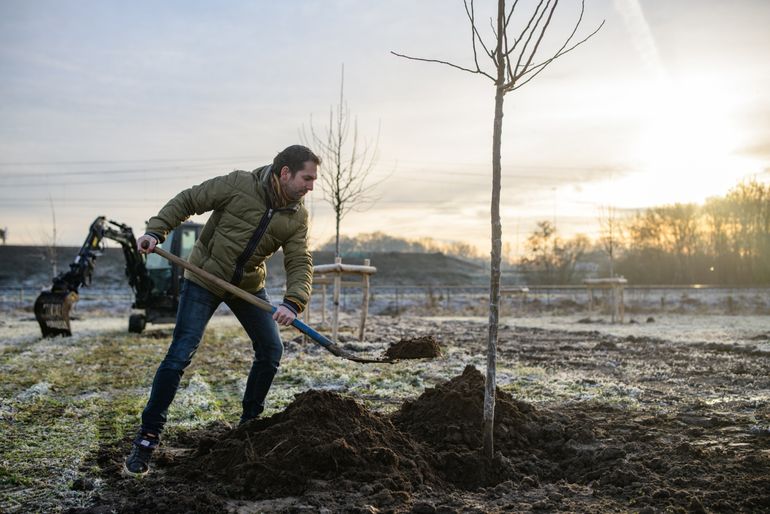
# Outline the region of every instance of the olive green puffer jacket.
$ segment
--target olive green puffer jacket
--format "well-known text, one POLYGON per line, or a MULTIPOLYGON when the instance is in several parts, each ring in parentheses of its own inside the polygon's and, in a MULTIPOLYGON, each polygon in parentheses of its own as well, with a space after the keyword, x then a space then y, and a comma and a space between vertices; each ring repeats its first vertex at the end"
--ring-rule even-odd
MULTIPOLYGON (((265 260, 283 247, 287 280, 285 299, 295 303, 302 311, 309 300, 312 278, 312 260, 307 241, 308 213, 301 201, 282 208, 272 208, 279 203, 270 176, 270 165, 251 171, 234 171, 227 175, 213 178, 183 191, 170 200, 147 224, 147 233, 155 235, 162 243, 170 231, 192 215, 213 211, 191 253, 189 262, 245 290, 253 293, 264 287, 266 272, 265 260)), ((221 297, 227 297, 225 290, 186 271, 185 277, 221 297)))

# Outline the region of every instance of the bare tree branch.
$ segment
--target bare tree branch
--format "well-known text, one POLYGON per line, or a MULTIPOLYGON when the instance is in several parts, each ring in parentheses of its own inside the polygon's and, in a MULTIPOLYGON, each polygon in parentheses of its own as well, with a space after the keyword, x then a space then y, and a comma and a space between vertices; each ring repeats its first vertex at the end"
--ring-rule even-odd
POLYGON ((514 13, 516 7, 518 3, 518 0, 515 0, 507 16, 506 17, 504 25, 504 29, 507 31, 511 18, 514 13))
POLYGON ((478 40, 488 57, 494 61, 494 57, 493 56, 484 43, 476 27, 473 0, 470 1, 470 10, 468 9, 468 0, 463 0, 466 12, 467 15, 471 23, 472 43, 474 58, 477 70, 481 70, 480 69, 477 57, 476 44, 476 38, 478 40))
POLYGON ((433 59, 420 58, 416 57, 409 56, 391 51, 390 53, 396 56, 411 60, 436 63, 443 64, 469 73, 476 74, 480 74, 487 77, 494 82, 496 80, 492 76, 482 70, 474 70, 470 69, 445 61, 433 59))
POLYGON ((580 14, 570 34, 559 49, 551 57, 540 63, 535 65, 518 65, 515 71, 515 80, 510 80, 504 87, 506 92, 510 92, 523 86, 544 70, 551 62, 581 45, 596 34, 603 26, 606 21, 602 21, 597 28, 581 40, 568 48, 567 47, 574 37, 582 23, 585 10, 585 0, 582 0, 580 14), (530 75, 525 81, 519 82, 523 77, 530 75), (520 72, 518 68, 522 68, 520 72))
MULTIPOLYGON (((521 62, 527 52, 527 48, 536 32, 538 27, 549 7, 551 3, 551 0, 547 0, 543 9, 536 18, 535 24, 531 25, 532 18, 527 27, 529 31, 523 45, 519 51, 519 54, 514 72, 514 81, 515 83, 515 78, 518 73, 519 68, 521 68, 521 62)), ((538 10, 543 2, 541 1, 538 5, 538 10)))
MULTIPOLYGON (((546 32, 551 21, 559 0, 555 0, 548 16, 533 49, 532 50, 527 61, 523 67, 522 73, 526 72, 527 69, 531 64, 543 39, 546 32)), ((514 75, 514 83, 517 78, 521 76, 517 69, 514 75)), ((544 14, 548 7, 548 4, 546 4, 546 9, 543 10, 544 14)))
POLYGON ((514 45, 509 49, 505 52, 509 55, 515 50, 518 44, 524 37, 530 29, 532 23, 537 17, 539 10, 542 5, 542 0, 540 0, 534 11, 532 16, 527 24, 521 32, 518 37, 514 39, 514 45))
POLYGON ((518 84, 512 84, 506 85, 506 92, 515 90, 523 86, 543 71, 545 67, 556 59, 570 52, 587 41, 597 33, 604 25, 605 21, 602 21, 598 27, 586 37, 569 48, 556 54, 552 57, 535 67, 532 67, 528 70, 520 75, 519 79, 526 75, 532 74, 524 81, 518 84))
MULTIPOLYGON (((559 55, 565 48, 570 42, 576 33, 580 25, 581 25, 585 9, 585 1, 583 0, 581 2, 581 9, 580 14, 571 33, 559 50, 555 51, 555 55, 552 59, 559 55)), ((521 74, 522 76, 528 73, 533 70, 537 69, 545 63, 541 63, 525 70, 521 74)), ((595 33, 599 29, 596 29, 595 33)), ((545 61, 546 63, 549 61, 545 61)))
POLYGON ((513 75, 511 69, 510 57, 507 52, 509 44, 508 43, 508 35, 507 26, 514 9, 516 2, 514 2, 514 5, 511 10, 503 25, 503 35, 502 50, 505 60, 505 70, 509 81, 513 80, 513 75))
MULTIPOLYGON (((493 34, 495 40, 497 40, 497 36, 498 32, 494 25, 494 20, 490 17, 489 21, 490 23, 490 27, 493 34)), ((495 54, 495 50, 491 53, 495 54)))

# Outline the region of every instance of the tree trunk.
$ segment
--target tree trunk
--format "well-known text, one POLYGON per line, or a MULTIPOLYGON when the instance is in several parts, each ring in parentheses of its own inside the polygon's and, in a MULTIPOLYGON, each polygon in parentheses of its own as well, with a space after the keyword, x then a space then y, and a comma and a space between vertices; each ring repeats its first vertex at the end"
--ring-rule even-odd
POLYGON ((497 74, 493 131, 492 162, 493 166, 491 212, 491 261, 487 367, 485 390, 483 420, 483 454, 490 462, 494 455, 494 421, 496 378, 496 350, 497 346, 502 246, 502 230, 500 214, 501 168, 501 145, 504 95, 505 61, 502 53, 505 15, 505 0, 498 0, 497 32, 497 74))
POLYGON ((335 242, 335 258, 341 257, 340 250, 340 227, 341 221, 340 210, 337 210, 335 214, 336 230, 335 235, 336 233, 335 242))

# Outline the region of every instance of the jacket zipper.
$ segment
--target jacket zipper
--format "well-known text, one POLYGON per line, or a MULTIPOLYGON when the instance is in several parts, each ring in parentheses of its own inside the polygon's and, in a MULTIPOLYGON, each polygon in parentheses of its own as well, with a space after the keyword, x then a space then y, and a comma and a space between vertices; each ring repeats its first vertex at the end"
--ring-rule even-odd
POLYGON ((264 214, 255 230, 242 254, 238 258, 236 262, 236 266, 232 277, 230 283, 234 285, 238 285, 243 277, 245 265, 256 249, 261 239, 266 231, 268 225, 275 211, 274 209, 270 208, 264 214))

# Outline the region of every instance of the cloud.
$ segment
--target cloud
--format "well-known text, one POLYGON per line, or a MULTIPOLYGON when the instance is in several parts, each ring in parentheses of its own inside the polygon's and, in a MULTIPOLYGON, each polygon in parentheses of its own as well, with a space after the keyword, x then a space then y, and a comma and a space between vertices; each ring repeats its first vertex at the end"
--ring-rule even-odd
POLYGON ((659 78, 663 78, 664 74, 664 68, 662 64, 656 43, 645 17, 641 6, 639 0, 614 0, 614 4, 617 10, 621 15, 634 45, 641 58, 650 73, 659 78))
POLYGON ((749 156, 765 159, 770 159, 770 134, 741 149, 738 153, 749 156))

